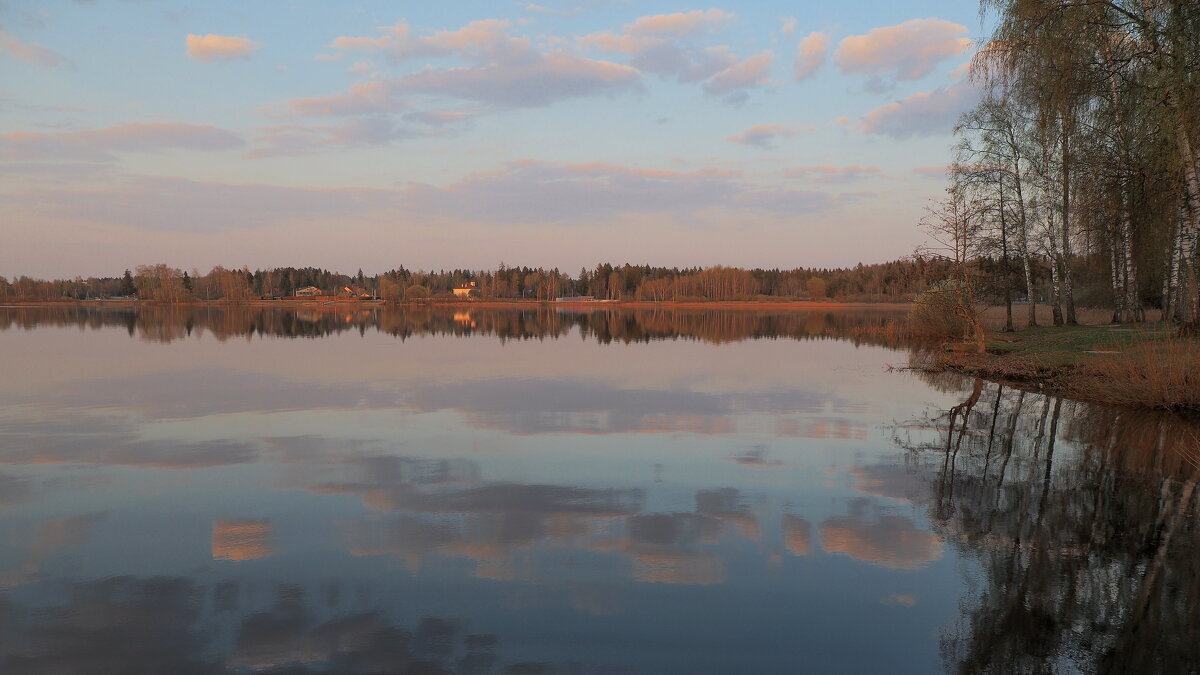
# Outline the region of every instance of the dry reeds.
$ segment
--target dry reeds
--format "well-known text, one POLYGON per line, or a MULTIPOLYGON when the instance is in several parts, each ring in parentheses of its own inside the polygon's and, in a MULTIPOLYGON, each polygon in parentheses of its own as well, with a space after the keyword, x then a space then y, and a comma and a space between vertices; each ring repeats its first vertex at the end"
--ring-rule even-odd
POLYGON ((1174 337, 1129 347, 1116 353, 1101 355, 1080 369, 1078 386, 1087 388, 1088 397, 1121 405, 1132 405, 1165 409, 1200 410, 1200 341, 1174 337))

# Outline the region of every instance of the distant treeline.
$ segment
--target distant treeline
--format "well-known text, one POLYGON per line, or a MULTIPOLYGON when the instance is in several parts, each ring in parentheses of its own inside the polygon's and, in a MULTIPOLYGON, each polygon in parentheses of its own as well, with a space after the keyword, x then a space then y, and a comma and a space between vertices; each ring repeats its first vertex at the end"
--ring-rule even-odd
POLYGON ((706 301, 751 300, 762 298, 904 301, 948 275, 949 265, 941 261, 916 258, 845 268, 746 269, 720 266, 688 268, 601 264, 592 269, 582 269, 574 276, 555 269, 500 266, 494 270, 411 271, 402 266, 374 276, 350 275, 318 268, 229 269, 217 266, 207 273, 177 269, 164 264, 140 266, 119 276, 47 280, 20 277, 12 281, 0 276, 0 300, 78 300, 125 297, 164 302, 220 300, 233 301, 292 296, 300 289, 315 287, 324 295, 364 295, 390 301, 453 297, 453 289, 474 282, 473 298, 550 300, 565 296, 591 296, 597 299, 665 301, 701 300, 706 301))

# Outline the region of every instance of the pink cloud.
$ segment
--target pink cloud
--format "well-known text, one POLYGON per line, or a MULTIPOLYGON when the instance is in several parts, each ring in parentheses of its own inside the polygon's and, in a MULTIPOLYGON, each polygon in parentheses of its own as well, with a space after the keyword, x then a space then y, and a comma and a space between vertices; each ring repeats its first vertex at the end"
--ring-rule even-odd
POLYGON ((0 51, 16 59, 51 67, 68 63, 62 56, 53 50, 35 43, 28 43, 23 41, 0 28, 0 51))
POLYGON ((565 17, 575 16, 583 11, 583 7, 573 7, 565 9, 561 9, 549 7, 533 3, 527 3, 521 6, 526 11, 537 14, 544 14, 565 17))
POLYGON ((766 149, 774 147, 777 138, 795 136, 798 132, 793 128, 778 124, 764 124, 753 126, 738 134, 727 137, 726 140, 730 142, 754 146, 766 149))
POLYGON ((399 88, 398 83, 394 80, 359 83, 351 86, 347 92, 328 96, 291 99, 274 107, 289 113, 304 116, 327 116, 384 113, 402 110, 408 107, 405 101, 398 96, 399 88))
POLYGON ((976 104, 982 93, 969 83, 961 82, 953 85, 915 94, 899 101, 888 104, 874 110, 864 116, 861 123, 861 129, 864 133, 886 135, 896 139, 951 133, 959 115, 976 104))
POLYGON ((188 56, 196 61, 207 62, 223 61, 237 59, 247 59, 252 52, 260 48, 261 44, 245 38, 212 34, 202 36, 189 34, 186 39, 188 56))
POLYGON ((415 36, 407 22, 379 28, 384 34, 378 37, 338 37, 330 43, 331 47, 344 50, 378 52, 385 54, 394 61, 399 61, 418 58, 432 58, 449 56, 457 54, 470 57, 506 60, 518 59, 534 51, 531 43, 527 39, 510 37, 505 33, 511 24, 506 20, 489 19, 473 21, 455 31, 441 30, 426 36, 415 36))
POLYGON ((226 150, 243 146, 244 142, 238 134, 209 125, 152 122, 154 123, 134 123, 93 130, 69 132, 11 132, 0 135, 0 152, 6 159, 29 160, 58 160, 111 161, 115 159, 110 152, 145 152, 163 149, 226 150))
POLYGON ((405 114, 404 119, 432 126, 442 126, 462 123, 468 121, 474 117, 474 114, 469 112, 456 110, 430 110, 405 114))
POLYGON ((353 217, 372 212, 396 209, 399 204, 397 191, 339 188, 296 188, 257 184, 239 184, 199 181, 169 177, 134 176, 100 187, 29 191, 26 195, 28 204, 40 204, 38 212, 53 217, 67 217, 93 223, 109 223, 149 230, 165 230, 196 233, 225 232, 236 229, 265 227, 324 217, 353 217))
POLYGON ((329 150, 342 150, 353 147, 386 145, 395 141, 407 139, 422 135, 415 131, 396 124, 385 117, 363 117, 333 125, 279 125, 266 128, 265 133, 254 139, 255 147, 246 153, 246 157, 253 159, 306 154, 329 150))
POLYGON ((793 65, 795 80, 800 82, 812 75, 825 61, 826 55, 831 43, 829 36, 819 32, 813 32, 804 38, 798 45, 793 65))
POLYGON ((848 199, 818 191, 758 188, 734 172, 712 169, 684 172, 595 163, 575 164, 524 160, 509 163, 496 171, 476 173, 444 186, 418 184, 396 189, 302 188, 257 184, 233 184, 164 177, 129 176, 99 185, 31 189, 21 192, 21 200, 37 218, 76 220, 149 230, 202 233, 285 226, 291 223, 381 218, 390 223, 457 222, 470 225, 600 224, 611 218, 653 214, 686 216, 713 210, 789 218, 838 208, 848 199))
POLYGON ((637 36, 659 36, 682 37, 701 31, 713 31, 736 18, 736 14, 716 9, 694 10, 689 12, 643 16, 625 27, 627 34, 637 36))
POLYGON ((793 178, 803 179, 814 183, 831 184, 844 184, 882 176, 880 169, 875 166, 868 166, 850 165, 845 167, 823 166, 793 167, 782 171, 783 175, 793 178))
POLYGON ((267 127, 262 135, 255 138, 255 147, 245 154, 249 158, 263 158, 343 150, 358 147, 381 146, 409 139, 452 135, 468 124, 474 116, 471 112, 451 110, 430 110, 406 113, 398 123, 387 116, 370 115, 335 124, 316 125, 286 124, 267 127))
POLYGON ((650 213, 688 213, 711 208, 791 215, 830 210, 842 204, 843 198, 822 192, 758 188, 742 180, 738 173, 708 168, 691 172, 646 169, 601 163, 573 164, 523 160, 509 163, 497 171, 474 174, 456 183, 443 187, 419 185, 405 191, 407 204, 417 211, 449 216, 468 221, 506 223, 569 223, 593 221, 625 214, 650 213))
POLYGON ((965 26, 935 18, 909 20, 894 26, 876 28, 864 35, 850 36, 841 41, 834 57, 843 73, 875 75, 890 73, 898 80, 914 80, 927 74, 942 60, 962 54, 970 48, 971 40, 962 36, 968 31, 965 26))
POLYGON ((438 95, 511 107, 540 107, 565 99, 635 89, 641 76, 635 68, 601 60, 590 59, 562 49, 539 52, 528 39, 507 36, 508 20, 484 20, 472 22, 455 31, 438 31, 428 36, 415 36, 406 22, 382 28, 384 35, 375 38, 339 37, 330 45, 340 49, 381 52, 395 61, 421 57, 459 56, 469 61, 470 65, 454 67, 428 67, 393 80, 375 83, 379 92, 389 92, 386 97, 365 91, 318 99, 301 99, 288 102, 287 107, 305 110, 337 109, 345 112, 321 114, 352 114, 360 112, 378 112, 397 101, 392 97, 409 92, 438 95))
POLYGON ((747 58, 715 74, 705 83, 704 87, 706 92, 713 95, 722 95, 738 90, 752 87, 769 82, 769 72, 774 59, 774 53, 767 51, 747 58))
POLYGON ((544 54, 536 54, 523 61, 507 64, 494 63, 481 66, 438 69, 430 68, 402 77, 397 82, 401 90, 424 93, 513 107, 541 107, 566 99, 631 90, 638 86, 641 74, 634 68, 610 62, 585 58, 562 50, 557 50, 544 54))
POLYGON ((604 52, 630 54, 630 66, 641 71, 674 78, 681 83, 704 82, 705 91, 712 95, 728 95, 730 102, 741 102, 746 96, 743 90, 766 83, 774 55, 769 51, 741 60, 724 45, 700 48, 681 39, 702 32, 711 32, 735 18, 735 14, 713 9, 671 14, 644 16, 624 26, 622 33, 604 32, 590 34, 577 39, 577 44, 604 52))
POLYGON ((624 35, 609 33, 595 33, 579 38, 578 43, 604 52, 630 54, 630 66, 642 71, 675 78, 682 83, 696 82, 705 80, 737 63, 737 57, 725 46, 714 46, 703 49, 681 44, 671 39, 656 37, 624 35))
POLYGON ((913 173, 929 178, 944 179, 949 173, 952 167, 946 166, 930 166, 928 167, 919 167, 912 169, 913 173))

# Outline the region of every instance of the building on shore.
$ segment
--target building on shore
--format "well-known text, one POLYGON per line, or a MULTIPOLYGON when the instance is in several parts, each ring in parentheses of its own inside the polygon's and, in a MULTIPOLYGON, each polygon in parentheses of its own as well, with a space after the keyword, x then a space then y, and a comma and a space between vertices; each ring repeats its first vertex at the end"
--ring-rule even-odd
POLYGON ((454 296, 458 298, 468 298, 477 293, 476 281, 471 281, 459 285, 452 289, 454 296))
POLYGON ((323 295, 322 290, 314 286, 308 286, 306 287, 296 289, 294 293, 295 297, 315 297, 323 295))

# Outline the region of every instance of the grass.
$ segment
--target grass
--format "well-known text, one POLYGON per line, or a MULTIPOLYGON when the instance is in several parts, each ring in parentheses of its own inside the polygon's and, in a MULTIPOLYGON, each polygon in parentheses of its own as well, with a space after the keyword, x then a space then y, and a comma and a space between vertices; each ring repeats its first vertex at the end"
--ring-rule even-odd
POLYGON ((1175 326, 1159 322, 1133 325, 1038 326, 1009 333, 992 331, 988 334, 987 354, 975 354, 948 346, 925 358, 926 368, 953 370, 1026 385, 1073 398, 1133 407, 1190 411, 1200 411, 1200 340, 1178 336, 1175 326))

